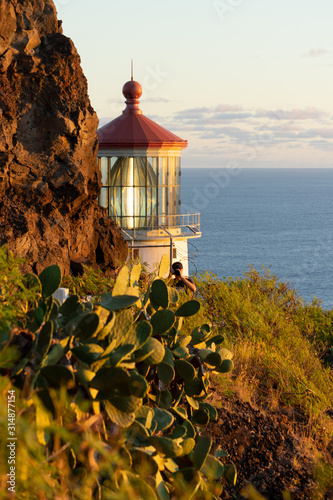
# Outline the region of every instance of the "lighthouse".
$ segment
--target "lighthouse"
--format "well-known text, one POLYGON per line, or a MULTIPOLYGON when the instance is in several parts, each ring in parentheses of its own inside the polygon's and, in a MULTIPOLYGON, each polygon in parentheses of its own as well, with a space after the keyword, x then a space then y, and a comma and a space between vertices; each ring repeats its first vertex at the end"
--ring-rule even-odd
POLYGON ((147 264, 151 270, 155 269, 164 254, 170 255, 170 262, 180 261, 183 265, 184 274, 188 275, 188 239, 200 237, 200 213, 181 213, 181 151, 187 146, 187 142, 150 119, 143 114, 139 107, 139 99, 142 94, 142 86, 133 78, 123 85, 122 91, 125 98, 126 107, 120 116, 109 122, 98 130, 99 147, 98 152, 98 163, 102 178, 102 185, 99 201, 100 205, 106 208, 109 216, 113 218, 122 231, 129 247, 130 257, 147 264))

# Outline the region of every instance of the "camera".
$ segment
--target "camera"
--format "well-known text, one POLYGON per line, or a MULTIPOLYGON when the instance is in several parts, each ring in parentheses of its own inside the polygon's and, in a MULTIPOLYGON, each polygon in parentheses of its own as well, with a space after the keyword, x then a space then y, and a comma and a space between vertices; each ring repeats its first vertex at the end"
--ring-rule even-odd
POLYGON ((171 272, 174 276, 179 277, 181 277, 181 271, 183 268, 182 264, 180 262, 176 262, 172 264, 171 268, 171 272))

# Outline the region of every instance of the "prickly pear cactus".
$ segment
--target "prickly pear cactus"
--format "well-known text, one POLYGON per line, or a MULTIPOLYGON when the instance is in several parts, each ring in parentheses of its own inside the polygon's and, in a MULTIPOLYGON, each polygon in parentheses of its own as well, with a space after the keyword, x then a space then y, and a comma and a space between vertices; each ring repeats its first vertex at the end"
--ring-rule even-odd
MULTIPOLYGON (((199 312, 200 301, 193 299, 179 305, 179 294, 162 279, 170 264, 164 256, 158 278, 153 281, 144 295, 139 288, 140 264, 135 265, 131 271, 125 266, 120 271, 112 292, 103 295, 98 305, 81 301, 77 295, 70 295, 62 306, 51 296, 61 283, 60 269, 56 266, 45 269, 39 277, 39 298, 34 309, 28 312, 30 329, 36 336, 28 353, 11 370, 12 382, 25 389, 25 397, 32 397, 36 408, 37 440, 52 454, 56 442, 60 448, 59 425, 69 444, 68 474, 75 476, 87 465, 81 455, 76 435, 88 431, 87 422, 98 422, 99 428, 90 434, 103 446, 98 451, 102 465, 106 447, 119 458, 109 459, 107 472, 94 457, 97 484, 102 498, 120 498, 124 487, 139 498, 167 500, 173 498, 204 499, 217 498, 222 491, 221 477, 233 483, 237 480, 233 465, 224 465, 219 458, 226 456, 219 450, 212 455, 212 439, 201 434, 204 426, 218 417, 215 408, 205 400, 209 394, 209 374, 214 373, 226 373, 233 368, 232 355, 228 350, 220 347, 223 337, 214 333, 207 324, 195 328, 189 336, 182 333, 183 321, 199 312), (27 381, 27 367, 31 377, 27 381)), ((90 497, 95 499, 94 486, 90 497)), ((87 449, 95 449, 91 442, 87 449)), ((90 466, 92 459, 88 452, 90 466)))

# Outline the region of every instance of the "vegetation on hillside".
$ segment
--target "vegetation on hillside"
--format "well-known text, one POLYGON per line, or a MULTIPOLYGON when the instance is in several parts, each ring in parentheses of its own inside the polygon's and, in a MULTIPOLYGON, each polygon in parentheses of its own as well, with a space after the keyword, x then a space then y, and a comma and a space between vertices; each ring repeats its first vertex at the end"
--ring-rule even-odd
MULTIPOLYGON (((226 462, 224 450, 212 448, 212 438, 203 431, 206 425, 217 418, 216 409, 208 402, 210 373, 228 373, 232 368, 231 353, 220 345, 223 340, 208 324, 198 325, 187 335, 183 333, 183 324, 200 310, 200 302, 196 300, 181 300, 175 288, 169 287, 162 278, 170 267, 169 258, 164 258, 157 276, 143 295, 139 286, 141 264, 134 265, 130 272, 126 266, 121 269, 111 292, 104 293, 97 303, 82 299, 77 295, 71 295, 61 306, 53 297, 61 282, 60 268, 54 265, 43 270, 38 277, 25 276, 23 282, 29 284, 28 288, 11 278, 13 291, 17 291, 15 305, 8 302, 1 284, 3 306, 20 313, 9 335, 10 319, 3 322, 0 358, 2 404, 0 416, 1 434, 13 449, 3 446, 0 457, 2 492, 15 492, 18 498, 133 499, 215 499, 221 494, 223 480, 236 483, 236 469, 226 462), (28 293, 32 288, 35 294, 32 299, 28 293), (26 315, 21 314, 23 304, 26 315)), ((4 250, 3 260, 8 256, 4 250)))
POLYGON ((333 343, 333 311, 324 311, 317 300, 308 305, 287 285, 278 281, 276 277, 266 270, 261 274, 252 268, 243 278, 220 280, 210 273, 205 273, 197 283, 208 319, 222 326, 226 345, 233 353, 237 361, 233 377, 233 387, 248 393, 248 398, 267 400, 270 404, 272 399, 279 400, 288 405, 301 407, 310 418, 322 423, 321 427, 328 428, 328 437, 333 430, 332 421, 328 414, 333 407, 333 383, 331 354, 333 343))
MULTIPOLYGON (((261 273, 252 269, 242 278, 221 280, 209 272, 196 277, 197 293, 190 301, 185 293, 178 294, 163 277, 169 267, 168 259, 163 259, 158 275, 148 280, 138 263, 130 270, 124 265, 116 280, 106 279, 87 267, 82 277, 63 280, 57 265, 46 269, 38 276, 20 274, 20 259, 14 259, 3 246, 0 250, 0 389, 3 400, 0 411, 0 435, 6 440, 8 429, 7 403, 9 391, 16 391, 16 489, 19 498, 52 498, 96 498, 124 500, 132 498, 189 499, 218 498, 224 481, 235 482, 236 472, 223 450, 215 448, 204 427, 218 416, 210 398, 210 374, 220 380, 220 390, 227 394, 235 394, 252 404, 271 408, 281 404, 298 409, 306 416, 308 436, 328 443, 332 438, 333 378, 332 373, 333 311, 324 311, 318 301, 306 305, 292 289, 265 270, 261 273), (61 283, 70 289, 70 296, 61 308, 52 295, 61 283), (95 295, 91 301, 86 295, 95 295)), ((3 445, 0 456, 2 490, 7 492, 8 452, 3 445)))

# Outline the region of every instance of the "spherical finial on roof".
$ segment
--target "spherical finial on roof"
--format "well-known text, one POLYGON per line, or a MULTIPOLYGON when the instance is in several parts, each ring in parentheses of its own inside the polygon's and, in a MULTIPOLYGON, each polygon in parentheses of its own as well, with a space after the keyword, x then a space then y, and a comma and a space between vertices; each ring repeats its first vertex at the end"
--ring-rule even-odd
POLYGON ((122 91, 123 94, 126 99, 138 99, 141 97, 142 93, 142 88, 139 82, 132 80, 130 80, 124 84, 122 91))

